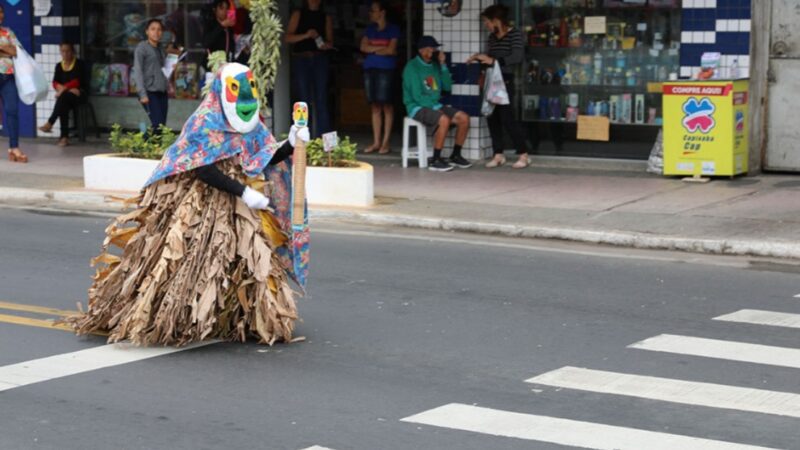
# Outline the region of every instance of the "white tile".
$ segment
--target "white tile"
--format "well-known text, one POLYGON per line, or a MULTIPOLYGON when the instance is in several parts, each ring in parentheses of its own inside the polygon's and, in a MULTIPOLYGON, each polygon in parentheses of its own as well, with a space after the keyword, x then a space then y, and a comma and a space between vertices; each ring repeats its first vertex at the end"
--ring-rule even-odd
POLYGON ((683 78, 691 77, 691 67, 687 67, 685 66, 680 68, 680 77, 683 78))
POLYGON ((742 32, 750 32, 751 28, 751 22, 750 18, 745 20, 740 20, 739 23, 739 31, 742 32))
POLYGON ((705 32, 699 31, 695 31, 693 32, 692 33, 692 42, 695 43, 703 43, 705 38, 704 33, 705 32))
POLYGON ((717 0, 705 0, 704 4, 705 8, 716 8, 717 6, 717 0))
POLYGON ((728 21, 726 20, 717 20, 716 23, 716 31, 719 32, 724 32, 728 31, 728 21))
POLYGON ((737 32, 739 31, 740 21, 738 20, 728 20, 728 31, 731 32, 737 32))
POLYGON ((708 44, 712 44, 716 43, 716 32, 710 31, 706 32, 704 32, 704 43, 708 44))
POLYGON ((681 43, 692 43, 692 32, 686 31, 682 31, 681 34, 681 43))
POLYGON ((35 27, 34 25, 34 35, 37 36, 41 36, 42 32, 42 28, 40 25, 36 25, 35 27))

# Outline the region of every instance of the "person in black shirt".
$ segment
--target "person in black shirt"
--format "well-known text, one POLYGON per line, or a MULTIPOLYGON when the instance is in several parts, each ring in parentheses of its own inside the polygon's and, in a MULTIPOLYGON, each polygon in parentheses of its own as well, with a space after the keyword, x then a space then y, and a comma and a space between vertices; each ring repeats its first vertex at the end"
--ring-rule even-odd
POLYGON ((492 114, 487 117, 492 143, 494 156, 492 160, 486 164, 487 169, 501 166, 507 162, 503 152, 503 144, 504 130, 511 137, 519 157, 512 167, 518 169, 528 167, 529 163, 527 144, 521 126, 515 117, 513 108, 515 91, 514 86, 514 70, 521 65, 524 60, 525 50, 525 41, 521 30, 509 24, 509 8, 503 5, 493 5, 486 8, 481 15, 485 26, 490 32, 488 43, 488 50, 486 54, 475 54, 466 61, 468 64, 476 61, 491 68, 497 61, 501 71, 510 102, 508 105, 496 105, 492 114))
POLYGON ((305 0, 303 8, 292 13, 286 32, 284 41, 292 46, 291 70, 292 74, 292 94, 297 100, 309 103, 311 114, 312 137, 318 137, 322 134, 330 131, 330 118, 328 108, 328 92, 329 58, 328 51, 333 49, 333 20, 331 16, 325 13, 321 0, 305 0))
POLYGON ((70 43, 61 43, 60 50, 62 61, 56 65, 55 72, 52 85, 55 90, 56 102, 52 114, 46 123, 38 128, 41 132, 50 133, 56 120, 60 119, 60 138, 58 142, 59 146, 68 146, 69 116, 70 111, 77 108, 82 98, 87 93, 88 83, 82 62, 76 57, 74 46, 70 43))
POLYGON ((228 17, 229 4, 228 0, 214 0, 211 4, 211 16, 207 22, 203 37, 203 44, 209 54, 218 51, 224 51, 226 54, 226 62, 233 62, 235 57, 236 45, 233 27, 236 21, 228 17))

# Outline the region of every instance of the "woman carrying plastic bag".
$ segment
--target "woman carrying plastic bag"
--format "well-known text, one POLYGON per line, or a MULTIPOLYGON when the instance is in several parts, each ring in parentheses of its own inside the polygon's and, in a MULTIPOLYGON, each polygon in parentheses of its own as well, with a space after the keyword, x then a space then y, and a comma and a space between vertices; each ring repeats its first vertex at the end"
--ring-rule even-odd
POLYGON ((511 167, 518 169, 525 168, 529 163, 526 139, 521 127, 514 115, 511 99, 514 94, 514 69, 524 61, 525 41, 523 33, 517 28, 511 26, 508 19, 509 9, 503 5, 492 5, 484 10, 481 15, 485 27, 490 32, 486 54, 476 54, 468 59, 466 63, 479 62, 490 67, 486 76, 484 92, 484 100, 481 111, 487 118, 491 136, 494 155, 493 159, 486 164, 486 168, 494 168, 506 164, 506 159, 503 153, 504 147, 503 138, 505 134, 510 136, 519 158, 511 167))
MULTIPOLYGON (((3 104, 4 114, 3 127, 7 132, 9 139, 8 157, 11 162, 28 163, 28 157, 18 149, 19 128, 18 109, 19 100, 15 76, 14 58, 18 55, 18 50, 21 46, 14 32, 9 28, 0 26, 0 98, 3 104)), ((4 20, 4 8, 0 5, 0 25, 4 20)))
POLYGON ((31 105, 46 98, 48 86, 44 73, 41 68, 31 56, 22 47, 18 47, 16 55, 13 59, 14 63, 15 81, 19 97, 22 102, 27 105, 31 105))

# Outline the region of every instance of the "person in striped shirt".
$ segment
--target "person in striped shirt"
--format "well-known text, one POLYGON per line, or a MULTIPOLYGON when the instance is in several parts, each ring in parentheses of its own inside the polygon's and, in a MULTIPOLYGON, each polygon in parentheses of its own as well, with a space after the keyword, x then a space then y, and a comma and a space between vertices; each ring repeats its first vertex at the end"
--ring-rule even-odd
POLYGON ((486 164, 487 169, 498 167, 506 163, 506 159, 503 153, 503 130, 509 134, 516 148, 518 160, 511 166, 516 169, 526 168, 529 164, 527 145, 523 131, 518 121, 514 116, 514 71, 524 60, 524 40, 523 33, 517 28, 511 26, 508 18, 510 9, 503 5, 493 5, 486 8, 481 14, 484 25, 490 32, 487 53, 473 55, 465 62, 470 63, 477 62, 490 67, 498 61, 509 96, 510 104, 506 105, 496 105, 494 111, 487 119, 491 135, 494 155, 492 160, 486 164))

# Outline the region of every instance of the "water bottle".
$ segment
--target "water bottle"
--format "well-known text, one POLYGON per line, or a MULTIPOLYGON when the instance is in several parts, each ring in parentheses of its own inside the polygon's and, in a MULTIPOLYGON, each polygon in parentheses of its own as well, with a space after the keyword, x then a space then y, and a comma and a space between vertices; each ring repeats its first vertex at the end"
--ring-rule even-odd
POLYGON ((730 78, 733 79, 738 79, 739 77, 739 71, 738 58, 734 59, 731 65, 730 70, 730 78))

